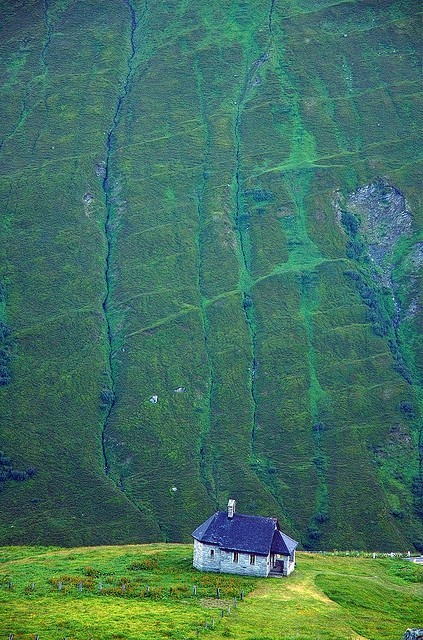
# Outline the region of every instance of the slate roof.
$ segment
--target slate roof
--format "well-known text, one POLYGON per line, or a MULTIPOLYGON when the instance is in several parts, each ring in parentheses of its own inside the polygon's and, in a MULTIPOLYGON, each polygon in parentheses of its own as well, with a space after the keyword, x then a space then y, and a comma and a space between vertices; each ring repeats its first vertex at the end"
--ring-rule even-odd
POLYGON ((283 555, 290 555, 294 551, 298 544, 298 542, 293 539, 286 534, 279 530, 275 530, 270 552, 283 555))
POLYGON ((214 514, 196 529, 191 535, 200 542, 216 545, 225 550, 253 553, 260 555, 268 555, 270 551, 288 556, 298 543, 288 536, 279 531, 279 525, 276 518, 253 516, 235 513, 232 518, 228 518, 227 512, 219 511, 214 514))

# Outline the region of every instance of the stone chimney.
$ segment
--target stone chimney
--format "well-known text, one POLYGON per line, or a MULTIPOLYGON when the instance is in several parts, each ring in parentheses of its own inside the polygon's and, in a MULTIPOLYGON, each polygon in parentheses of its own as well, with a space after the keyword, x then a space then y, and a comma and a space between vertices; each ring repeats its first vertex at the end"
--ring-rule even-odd
POLYGON ((233 499, 229 499, 227 508, 227 512, 228 518, 233 518, 233 516, 235 512, 236 505, 236 501, 233 499))

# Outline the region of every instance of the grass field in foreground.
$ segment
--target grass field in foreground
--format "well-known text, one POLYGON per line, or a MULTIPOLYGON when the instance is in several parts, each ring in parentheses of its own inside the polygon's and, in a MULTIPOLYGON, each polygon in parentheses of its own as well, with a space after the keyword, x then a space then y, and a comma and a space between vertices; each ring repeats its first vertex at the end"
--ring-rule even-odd
POLYGON ((289 579, 259 579, 200 573, 191 567, 192 546, 157 544, 66 549, 33 547, 3 547, 0 551, 0 639, 7 638, 12 632, 14 640, 32 640, 38 633, 40 640, 113 640, 144 640, 209 638, 213 640, 232 638, 243 640, 399 640, 407 627, 423 624, 423 568, 398 559, 357 557, 299 553, 296 572, 289 579), (216 587, 220 587, 220 600, 215 599, 216 587), (240 601, 240 592, 244 591, 244 601, 240 601))

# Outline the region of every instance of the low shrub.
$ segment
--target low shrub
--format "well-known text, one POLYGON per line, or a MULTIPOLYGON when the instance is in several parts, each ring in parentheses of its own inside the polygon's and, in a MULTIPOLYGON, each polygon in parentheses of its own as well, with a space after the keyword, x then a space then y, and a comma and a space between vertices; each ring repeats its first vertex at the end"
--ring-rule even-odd
POLYGON ((183 584, 178 584, 170 586, 169 593, 169 595, 176 598, 183 597, 187 597, 191 592, 188 586, 183 584))
POLYGON ((128 569, 132 571, 141 570, 150 571, 156 569, 158 566, 158 560, 154 556, 150 558, 145 558, 138 561, 134 561, 129 565, 128 569))
POLYGON ((86 576, 93 577, 97 577, 100 575, 100 571, 97 570, 90 566, 85 566, 87 567, 84 567, 83 571, 86 576))

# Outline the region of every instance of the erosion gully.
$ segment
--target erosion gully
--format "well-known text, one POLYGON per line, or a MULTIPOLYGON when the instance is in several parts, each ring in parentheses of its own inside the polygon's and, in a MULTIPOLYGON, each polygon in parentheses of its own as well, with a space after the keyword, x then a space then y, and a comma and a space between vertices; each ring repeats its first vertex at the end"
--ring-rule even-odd
POLYGON ((41 53, 41 59, 44 66, 47 70, 47 65, 46 58, 47 50, 50 44, 52 35, 52 25, 50 20, 49 11, 49 4, 48 0, 44 0, 44 4, 43 8, 44 12, 44 22, 46 30, 46 39, 43 47, 41 53))
POLYGON ((212 412, 212 399, 215 383, 215 375, 212 358, 212 353, 209 343, 209 323, 206 309, 207 299, 205 292, 202 274, 203 268, 203 256, 201 243, 205 228, 205 218, 204 201, 206 184, 210 162, 211 137, 203 86, 203 79, 199 62, 197 61, 196 65, 197 85, 200 113, 204 126, 204 149, 202 178, 196 192, 198 223, 197 243, 198 259, 198 276, 197 283, 200 301, 201 317, 204 339, 204 346, 207 359, 208 379, 208 390, 205 402, 206 413, 200 439, 200 477, 212 502, 218 502, 218 489, 215 478, 208 468, 207 459, 207 440, 210 432, 212 412))
POLYGON ((241 88, 239 97, 237 101, 234 127, 235 149, 235 169, 234 173, 235 191, 234 198, 235 212, 234 219, 240 259, 240 286, 243 297, 243 311, 250 338, 251 350, 250 385, 250 392, 253 411, 251 431, 251 445, 254 452, 257 418, 257 401, 255 379, 258 363, 256 356, 257 337, 255 321, 254 302, 252 295, 253 282, 247 246, 248 240, 241 224, 241 217, 243 212, 241 166, 241 139, 240 130, 242 118, 242 112, 255 76, 262 65, 267 62, 273 43, 274 36, 273 25, 273 13, 275 0, 271 0, 268 17, 269 40, 265 52, 247 68, 241 88))
POLYGON ((102 307, 107 329, 108 355, 108 370, 110 385, 111 397, 102 427, 102 448, 104 469, 107 476, 110 472, 110 467, 107 455, 106 442, 106 433, 115 404, 115 395, 116 383, 114 365, 114 336, 110 317, 111 305, 111 271, 113 236, 112 209, 113 205, 113 183, 111 173, 111 158, 116 130, 119 125, 123 104, 128 94, 133 71, 133 61, 136 55, 135 34, 138 24, 136 13, 129 1, 123 0, 130 14, 131 23, 130 40, 130 54, 127 60, 127 71, 119 95, 113 116, 112 123, 107 135, 106 144, 106 153, 102 186, 104 194, 106 212, 104 226, 104 233, 106 241, 106 250, 104 274, 105 278, 105 295, 102 303, 102 307))

